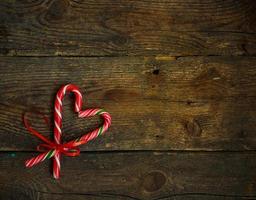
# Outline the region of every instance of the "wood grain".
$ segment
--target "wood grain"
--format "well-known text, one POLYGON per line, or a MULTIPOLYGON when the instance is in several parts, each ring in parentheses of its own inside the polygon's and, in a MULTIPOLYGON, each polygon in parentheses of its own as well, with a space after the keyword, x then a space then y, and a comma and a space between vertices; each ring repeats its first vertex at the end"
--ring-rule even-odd
MULTIPOLYGON (((113 125, 107 134, 86 145, 82 146, 82 150, 96 151, 101 150, 205 150, 209 151, 224 150, 255 150, 256 140, 255 134, 256 128, 256 77, 255 64, 256 58, 250 57, 183 57, 176 59, 172 57, 156 57, 90 58, 16 58, 2 57, 0 65, 0 74, 3 74, 0 84, 1 97, 0 102, 0 147, 1 151, 19 150, 24 151, 33 150, 40 142, 26 131, 22 124, 21 117, 23 113, 29 110, 39 110, 52 117, 54 97, 60 85, 71 82, 78 85, 84 95, 84 107, 103 107, 111 113, 113 120, 113 125)), ((74 139, 80 135, 96 127, 99 122, 96 118, 88 120, 78 119, 72 110, 73 104, 67 97, 64 101, 64 140, 74 139)), ((47 128, 40 119, 34 117, 33 123, 37 129, 46 135, 52 135, 51 129, 47 128)))
POLYGON ((217 153, 177 153, 141 152, 135 153, 82 153, 79 157, 73 158, 64 157, 62 164, 62 176, 60 180, 56 181, 51 176, 50 172, 49 160, 30 169, 24 169, 24 160, 34 155, 30 153, 1 153, 0 166, 0 194, 1 199, 17 199, 22 200, 43 199, 41 200, 52 199, 124 199, 128 200, 133 199, 165 199, 186 199, 190 198, 215 199, 240 199, 247 197, 256 198, 256 183, 255 179, 256 173, 256 153, 227 153, 223 154, 217 153))
POLYGON ((56 0, 24 1, 2 0, 0 4, 0 55, 45 56, 67 55, 78 56, 112 56, 135 55, 172 55, 176 56, 183 55, 256 55, 256 17, 255 13, 256 5, 255 0, 228 0, 224 1, 212 0, 188 0, 184 1, 170 0, 153 1, 149 0, 138 1, 112 0, 56 0))
MULTIPOLYGON (((0 199, 9 200, 69 200, 73 199, 102 200, 195 200, 202 199, 211 200, 256 199, 256 72, 255 68, 256 58, 256 1, 248 0, 96 0, 0 0, 0 185, 0 199), (69 83, 73 83, 79 86, 84 96, 83 108, 102 107, 111 113, 114 122, 107 134, 81 147, 81 155, 74 158, 62 157, 62 175, 59 181, 54 180, 51 174, 51 161, 48 160, 30 169, 25 169, 24 161, 38 154, 35 150, 40 141, 26 131, 22 123, 21 115, 28 111, 41 111, 52 120, 55 95, 60 86, 69 83)), ((96 118, 86 119, 78 119, 73 110, 74 95, 70 94, 64 99, 63 141, 69 141, 97 127, 101 120, 96 118)), ((30 119, 34 127, 48 137, 52 138, 52 124, 49 128, 34 114, 30 119)))

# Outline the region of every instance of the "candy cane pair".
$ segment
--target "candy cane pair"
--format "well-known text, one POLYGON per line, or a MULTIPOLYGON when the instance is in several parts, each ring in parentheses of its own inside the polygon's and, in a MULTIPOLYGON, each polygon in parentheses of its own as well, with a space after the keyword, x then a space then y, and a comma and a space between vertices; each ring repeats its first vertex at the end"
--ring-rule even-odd
POLYGON ((111 116, 107 112, 102 109, 90 109, 82 110, 82 96, 77 86, 69 84, 60 88, 56 96, 55 102, 54 113, 54 142, 51 141, 32 128, 29 123, 25 114, 23 118, 25 127, 34 135, 46 143, 44 144, 38 145, 37 148, 38 151, 43 152, 37 156, 30 159, 25 162, 26 167, 31 167, 49 158, 53 157, 53 175, 57 180, 60 176, 60 158, 62 154, 69 156, 79 156, 80 151, 77 146, 84 144, 93 139, 97 137, 107 131, 111 124, 111 116), (64 97, 67 92, 73 92, 75 95, 75 106, 74 110, 78 113, 78 117, 84 118, 85 117, 89 117, 93 116, 98 115, 102 117, 104 121, 103 125, 96 129, 76 139, 63 144, 61 144, 61 140, 62 132, 61 130, 62 126, 62 115, 63 107, 62 103, 64 97))

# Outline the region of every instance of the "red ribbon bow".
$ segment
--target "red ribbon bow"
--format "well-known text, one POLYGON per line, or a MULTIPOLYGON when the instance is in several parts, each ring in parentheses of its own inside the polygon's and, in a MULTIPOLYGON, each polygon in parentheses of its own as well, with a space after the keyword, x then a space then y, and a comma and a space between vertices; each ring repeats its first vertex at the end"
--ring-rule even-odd
MULTIPOLYGON (((72 157, 77 156, 80 154, 80 150, 78 147, 74 146, 74 143, 68 143, 58 144, 49 140, 49 139, 45 137, 37 131, 31 127, 27 118, 27 115, 31 112, 27 112, 23 115, 23 119, 24 125, 25 126, 27 130, 40 139, 44 142, 45 142, 45 144, 41 144, 37 146, 37 151, 42 152, 48 152, 52 150, 56 150, 55 151, 63 154, 67 156, 71 156, 72 157)), ((45 121, 45 122, 48 126, 48 120, 43 114, 39 112, 34 112, 37 114, 42 116, 45 121)), ((29 162, 29 160, 27 160, 25 164, 26 164, 26 167, 32 167, 29 162)))

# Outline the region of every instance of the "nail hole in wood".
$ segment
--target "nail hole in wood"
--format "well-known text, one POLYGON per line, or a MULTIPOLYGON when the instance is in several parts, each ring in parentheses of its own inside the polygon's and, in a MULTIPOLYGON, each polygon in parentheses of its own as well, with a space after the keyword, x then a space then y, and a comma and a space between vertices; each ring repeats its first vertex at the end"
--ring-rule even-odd
POLYGON ((190 100, 188 100, 187 103, 187 105, 191 105, 193 102, 190 100))
POLYGON ((156 75, 158 75, 160 71, 159 69, 155 69, 154 71, 153 69, 153 74, 156 75))

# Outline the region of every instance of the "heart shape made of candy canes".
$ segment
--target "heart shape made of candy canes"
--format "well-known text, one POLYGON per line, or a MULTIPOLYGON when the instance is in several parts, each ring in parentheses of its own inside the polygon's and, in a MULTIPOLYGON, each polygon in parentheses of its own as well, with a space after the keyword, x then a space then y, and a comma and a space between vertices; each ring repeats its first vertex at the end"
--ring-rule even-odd
POLYGON ((42 144, 37 146, 37 151, 46 151, 41 148, 48 149, 46 152, 42 153, 37 156, 30 159, 25 162, 26 167, 31 167, 45 160, 53 157, 53 175, 57 180, 60 176, 60 161, 61 153, 68 156, 75 156, 79 155, 80 151, 77 146, 84 144, 93 139, 104 133, 110 127, 111 123, 111 118, 110 114, 102 109, 95 108, 91 109, 82 110, 82 95, 79 90, 78 87, 72 84, 68 84, 60 88, 56 96, 55 102, 54 113, 54 142, 50 141, 38 132, 31 127, 24 116, 24 123, 26 128, 33 134, 45 142, 47 144, 42 144), (63 108, 62 104, 64 96, 68 92, 73 92, 75 95, 75 106, 74 110, 78 113, 78 117, 81 118, 89 117, 97 115, 101 116, 104 120, 103 125, 96 129, 74 140, 68 142, 64 144, 61 144, 61 140, 62 130, 61 132, 62 124, 62 114, 63 108))

